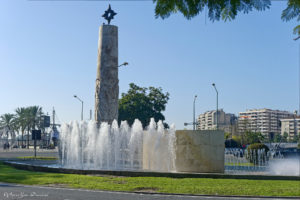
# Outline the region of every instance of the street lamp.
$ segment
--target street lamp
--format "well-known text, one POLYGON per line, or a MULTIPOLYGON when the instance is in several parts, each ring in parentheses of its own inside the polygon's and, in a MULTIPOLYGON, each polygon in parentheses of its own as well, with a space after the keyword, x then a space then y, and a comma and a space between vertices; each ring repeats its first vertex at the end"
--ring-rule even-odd
POLYGON ((81 103, 82 104, 81 113, 81 119, 83 122, 83 101, 76 95, 74 95, 74 98, 78 99, 81 103))
POLYGON ((117 67, 125 66, 129 64, 128 62, 125 62, 120 65, 117 67))
POLYGON ((193 125, 195 124, 196 125, 200 124, 197 122, 193 123, 195 122, 184 122, 184 126, 193 125))
POLYGON ((213 86, 215 90, 217 95, 216 104, 216 128, 218 131, 218 91, 216 87, 215 83, 212 83, 212 87, 213 86))
POLYGON ((195 103, 197 96, 197 95, 194 96, 193 107, 193 130, 195 130, 195 124, 196 126, 195 119, 195 103))

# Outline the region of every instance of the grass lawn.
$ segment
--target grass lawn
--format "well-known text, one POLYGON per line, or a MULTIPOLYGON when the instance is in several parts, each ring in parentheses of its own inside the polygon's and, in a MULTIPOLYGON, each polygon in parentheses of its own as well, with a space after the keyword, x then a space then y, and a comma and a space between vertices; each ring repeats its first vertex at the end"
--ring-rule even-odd
POLYGON ((225 163, 226 166, 254 166, 254 164, 252 163, 225 163))
POLYGON ((53 157, 49 157, 35 156, 37 157, 31 156, 27 156, 23 157, 17 157, 18 159, 29 160, 36 160, 34 159, 39 160, 56 160, 59 158, 53 157))
POLYGON ((14 183, 30 185, 59 186, 100 190, 123 191, 143 191, 167 193, 203 194, 210 195, 230 195, 281 196, 300 196, 300 181, 263 180, 220 179, 204 178, 184 178, 182 179, 176 178, 139 177, 127 177, 99 176, 77 175, 70 174, 50 173, 34 172, 15 169, 0 162, 0 182, 14 183))

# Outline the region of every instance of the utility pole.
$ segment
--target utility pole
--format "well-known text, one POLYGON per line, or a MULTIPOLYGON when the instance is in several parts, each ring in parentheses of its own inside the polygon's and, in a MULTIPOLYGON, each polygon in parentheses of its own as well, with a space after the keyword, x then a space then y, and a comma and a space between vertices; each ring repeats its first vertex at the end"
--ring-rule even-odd
POLYGON ((216 92, 216 96, 217 94, 216 99, 216 128, 218 131, 218 91, 214 82, 212 85, 214 88, 216 92))
POLYGON ((55 126, 55 110, 53 106, 52 118, 53 120, 53 126, 55 126))
POLYGON ((193 130, 195 130, 195 124, 196 126, 195 117, 195 103, 197 96, 197 95, 194 96, 193 107, 193 130))

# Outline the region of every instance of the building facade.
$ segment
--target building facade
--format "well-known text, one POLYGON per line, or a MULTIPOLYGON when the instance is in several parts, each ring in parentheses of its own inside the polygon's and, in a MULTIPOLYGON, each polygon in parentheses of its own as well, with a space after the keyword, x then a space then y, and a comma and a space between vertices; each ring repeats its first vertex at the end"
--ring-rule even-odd
MULTIPOLYGON (((225 132, 234 133, 232 134, 236 133, 237 128, 236 127, 237 122, 237 118, 234 114, 226 113, 222 110, 224 109, 220 109, 219 111, 218 109, 218 127, 219 129, 224 131, 225 132)), ((199 115, 197 121, 197 129, 200 130, 215 130, 217 127, 217 114, 216 110, 211 110, 213 111, 208 111, 204 113, 199 115)))
POLYGON ((281 119, 281 135, 283 136, 287 135, 287 139, 291 141, 295 139, 295 137, 300 135, 300 117, 298 116, 293 116, 295 117, 285 119, 281 119))
POLYGON ((240 112, 239 114, 238 123, 238 130, 240 133, 244 133, 246 131, 258 132, 262 133, 262 135, 271 137, 272 138, 277 134, 281 134, 281 119, 288 118, 289 118, 295 115, 291 112, 285 111, 266 109, 254 109, 252 110, 248 110, 244 112, 240 112))

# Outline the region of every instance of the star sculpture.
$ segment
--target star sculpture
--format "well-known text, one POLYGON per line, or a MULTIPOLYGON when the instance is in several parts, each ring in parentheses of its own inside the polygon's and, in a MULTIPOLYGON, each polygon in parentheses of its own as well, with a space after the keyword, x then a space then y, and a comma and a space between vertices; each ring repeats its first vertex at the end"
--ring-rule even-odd
POLYGON ((111 8, 110 3, 109 6, 108 10, 104 11, 106 12, 101 16, 103 17, 108 21, 108 25, 109 25, 111 20, 113 19, 115 15, 116 15, 118 14, 114 12, 111 8))

